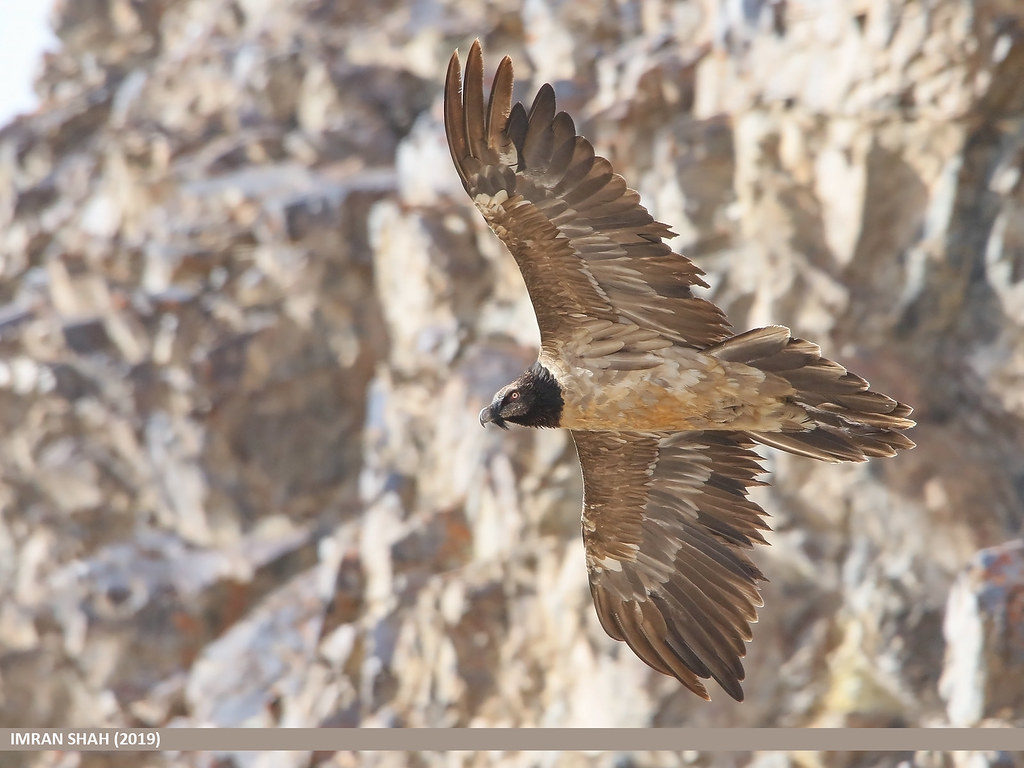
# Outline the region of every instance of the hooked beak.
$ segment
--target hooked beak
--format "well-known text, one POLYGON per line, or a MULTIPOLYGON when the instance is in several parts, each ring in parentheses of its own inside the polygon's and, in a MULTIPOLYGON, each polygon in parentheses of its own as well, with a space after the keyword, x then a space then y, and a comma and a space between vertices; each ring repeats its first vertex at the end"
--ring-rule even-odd
POLYGON ((494 404, 492 404, 482 409, 479 414, 479 421, 482 426, 486 426, 487 423, 493 423, 506 431, 508 428, 505 422, 496 411, 494 404))

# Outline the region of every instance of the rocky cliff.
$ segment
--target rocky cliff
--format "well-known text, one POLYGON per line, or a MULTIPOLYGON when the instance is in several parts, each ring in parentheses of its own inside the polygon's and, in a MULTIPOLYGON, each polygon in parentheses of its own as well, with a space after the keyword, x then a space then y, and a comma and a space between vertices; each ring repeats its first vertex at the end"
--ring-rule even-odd
MULTIPOLYGON (((1024 493, 1024 10, 1015 0, 852 0, 848 2, 376 2, 316 0, 62 0, 53 17, 61 43, 37 83, 43 106, 0 130, 0 721, 5 725, 359 725, 434 726, 1024 725, 1024 582, 1021 545, 1024 493), (440 85, 448 55, 480 36, 490 72, 504 53, 514 57, 520 99, 550 80, 563 107, 678 237, 671 244, 697 261, 736 328, 784 323, 916 410, 918 449, 894 459, 841 467, 766 452, 774 483, 756 494, 774 529, 755 560, 771 580, 747 660, 746 703, 700 701, 603 634, 590 603, 579 533, 581 483, 572 442, 560 431, 480 430, 476 411, 536 355, 537 329, 517 268, 463 194, 444 143, 440 85)), ((344 756, 276 756, 290 765, 348 765, 344 756)), ((221 764, 271 764, 241 753, 221 764)), ((939 766, 954 758, 900 757, 939 766)))

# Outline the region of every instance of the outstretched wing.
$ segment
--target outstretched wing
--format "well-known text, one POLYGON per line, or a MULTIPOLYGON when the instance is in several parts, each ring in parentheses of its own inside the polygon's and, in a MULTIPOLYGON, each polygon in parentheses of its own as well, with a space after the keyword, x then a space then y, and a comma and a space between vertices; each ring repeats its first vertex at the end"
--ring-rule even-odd
POLYGON ((755 477, 763 472, 750 440, 737 432, 625 433, 573 431, 584 479, 583 535, 592 594, 603 628, 613 638, 624 641, 649 666, 680 681, 695 694, 710 698, 700 678, 714 678, 731 697, 741 701, 744 672, 741 661, 762 601, 756 583, 765 578, 742 551, 763 540, 763 509, 746 498, 747 487, 764 484, 755 477))
POLYGON ((554 91, 547 83, 540 89, 528 114, 521 103, 511 106, 513 79, 511 60, 506 56, 499 65, 488 102, 484 103, 482 54, 478 40, 469 51, 463 94, 457 51, 449 60, 444 97, 445 126, 450 150, 463 185, 490 225, 514 256, 525 279, 538 320, 543 345, 572 337, 574 330, 596 320, 633 323, 676 344, 702 348, 729 337, 729 324, 718 306, 692 295, 690 285, 704 285, 701 271, 688 259, 671 251, 661 238, 673 235, 666 225, 655 221, 607 160, 595 154, 591 143, 576 134, 572 119, 564 112, 555 113, 554 91))

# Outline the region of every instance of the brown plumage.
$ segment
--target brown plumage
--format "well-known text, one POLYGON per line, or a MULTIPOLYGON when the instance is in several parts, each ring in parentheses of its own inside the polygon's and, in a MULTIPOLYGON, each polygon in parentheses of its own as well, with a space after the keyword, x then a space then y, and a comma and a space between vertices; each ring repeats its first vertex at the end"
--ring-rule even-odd
POLYGON ((822 356, 818 347, 775 325, 734 335, 721 309, 692 293, 691 285, 705 286, 700 269, 662 242, 673 234, 640 204, 639 197, 576 130, 569 115, 556 111, 553 88, 543 85, 529 110, 512 101, 512 63, 506 56, 498 67, 488 103, 484 102, 482 53, 477 41, 469 51, 463 92, 458 54, 452 55, 445 84, 445 127, 454 164, 470 197, 519 264, 542 332, 538 363, 499 392, 480 415, 480 422, 568 428, 574 437, 584 476, 583 532, 591 589, 601 625, 611 637, 624 641, 646 663, 708 699, 702 679, 713 678, 735 699, 742 700, 743 657, 761 601, 757 583, 764 578, 744 552, 763 540, 764 512, 745 495, 762 471, 752 447, 755 442, 824 461, 857 461, 893 455, 914 445, 902 432, 913 425, 910 407, 869 389, 867 381, 822 356))

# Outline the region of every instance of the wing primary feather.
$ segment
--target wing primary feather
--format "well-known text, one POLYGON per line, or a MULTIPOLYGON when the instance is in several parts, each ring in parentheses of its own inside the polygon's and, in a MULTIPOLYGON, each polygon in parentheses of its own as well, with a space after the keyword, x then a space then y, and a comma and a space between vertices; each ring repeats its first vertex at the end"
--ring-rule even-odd
POLYGON ((513 143, 517 151, 518 157, 516 170, 522 170, 523 165, 522 159, 529 121, 525 108, 521 102, 517 102, 511 109, 505 129, 505 133, 513 143))
POLYGON ((572 160, 575 147, 575 126, 570 116, 564 112, 559 112, 555 117, 551 127, 552 133, 552 149, 548 163, 548 167, 544 175, 545 186, 552 187, 562 180, 572 160))
POLYGON ((618 623, 625 642, 637 655, 657 671, 670 676, 675 676, 670 668, 661 658, 650 642, 640 626, 640 622, 635 615, 640 612, 639 604, 633 602, 621 604, 622 610, 613 612, 613 615, 618 623))
POLYGON ((527 169, 541 168, 545 166, 553 148, 553 136, 552 125, 555 114, 555 98, 553 89, 550 84, 544 84, 539 90, 528 115, 528 127, 522 152, 527 169))
POLYGON ((475 40, 471 47, 467 60, 465 72, 465 79, 463 87, 465 128, 470 154, 475 158, 480 159, 484 157, 485 147, 485 117, 483 101, 483 65, 482 52, 479 40, 475 40))
MULTIPOLYGON (((684 580, 672 580, 665 585, 664 590, 667 594, 678 600, 688 584, 702 593, 710 602, 714 604, 720 613, 727 616, 737 637, 748 642, 753 638, 749 623, 757 621, 756 613, 744 605, 744 595, 732 593, 718 585, 699 568, 691 568, 687 572, 684 580)), ((737 651, 741 655, 745 650, 741 644, 737 651)))
POLYGON ((577 136, 573 154, 569 167, 561 181, 552 191, 563 196, 567 190, 571 190, 588 175, 594 163, 596 157, 593 147, 587 139, 577 136))
POLYGON ((746 655, 745 640, 751 639, 752 635, 749 630, 749 626, 744 621, 740 630, 737 625, 737 620, 704 593, 699 591, 691 599, 686 593, 685 585, 679 583, 672 589, 665 588, 665 599, 667 603, 670 598, 674 600, 687 599, 700 600, 704 618, 717 632, 725 646, 731 649, 738 659, 746 655))
POLYGON ((461 66, 457 49, 450 59, 446 76, 444 95, 444 123, 450 152, 457 171, 464 186, 468 189, 467 178, 463 165, 467 147, 463 106, 461 91, 461 66))
POLYGON ((493 82, 487 109, 487 117, 486 130, 488 147, 502 154, 501 150, 506 140, 506 126, 510 116, 513 85, 514 81, 512 59, 506 55, 500 63, 493 82))
POLYGON ((485 125, 485 117, 483 111, 483 53, 480 49, 480 40, 474 40, 466 60, 466 75, 462 86, 463 108, 465 113, 466 137, 469 143, 469 154, 478 160, 483 158, 484 152, 486 147, 484 135, 485 125))
POLYGON ((571 205, 576 205, 585 201, 590 197, 597 194, 603 187, 612 181, 613 173, 610 163, 602 158, 594 158, 588 174, 570 191, 564 192, 564 199, 571 205))
POLYGON ((539 126, 548 126, 552 123, 555 113, 555 96, 553 88, 548 82, 541 86, 536 95, 528 116, 532 127, 535 124, 539 126))
POLYGON ((618 623, 614 617, 614 611, 609 602, 610 597, 608 593, 597 585, 593 577, 589 579, 592 596, 598 617, 604 631, 611 637, 616 640, 620 641, 624 640, 621 630, 618 623))
MULTIPOLYGON (((677 620, 670 623, 666 622, 666 639, 675 637, 679 645, 684 646, 700 659, 709 676, 716 680, 729 695, 738 700, 742 699, 742 691, 738 683, 746 676, 738 656, 720 652, 721 646, 729 647, 728 640, 720 637, 716 638, 711 636, 706 617, 700 614, 692 605, 679 604, 673 607, 678 613, 677 620)), ((660 601, 659 610, 671 612, 666 602, 655 599, 656 603, 660 601)), ((669 643, 671 648, 677 645, 669 643)))
POLYGON ((677 619, 665 625, 671 628, 687 646, 696 652, 702 652, 701 660, 716 679, 733 677, 742 681, 744 673, 740 659, 745 653, 722 653, 723 646, 732 652, 733 646, 729 633, 722 632, 716 623, 713 612, 714 605, 701 605, 698 599, 684 590, 679 590, 670 602, 665 595, 655 592, 651 597, 662 613, 677 619))
POLYGON ((705 678, 713 676, 711 670, 690 645, 686 645, 678 650, 668 645, 666 640, 671 634, 663 614, 654 601, 650 599, 639 604, 641 618, 639 628, 652 647, 665 664, 671 668, 674 675, 680 680, 690 674, 705 678))

